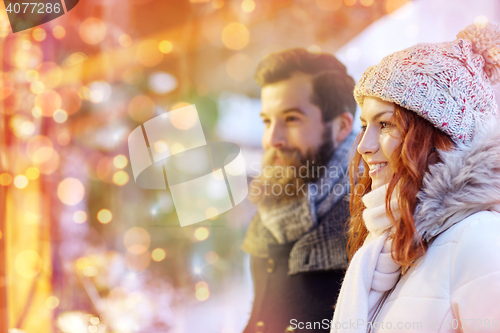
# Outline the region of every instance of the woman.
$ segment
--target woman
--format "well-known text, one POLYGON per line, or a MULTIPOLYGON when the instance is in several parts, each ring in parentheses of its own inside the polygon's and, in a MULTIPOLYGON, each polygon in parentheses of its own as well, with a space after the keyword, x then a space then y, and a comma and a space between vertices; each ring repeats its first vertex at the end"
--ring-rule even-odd
POLYGON ((500 154, 500 129, 495 125, 497 108, 491 85, 500 78, 500 31, 497 25, 489 23, 484 26, 471 25, 457 35, 458 39, 450 43, 421 44, 385 57, 380 64, 369 68, 355 87, 354 95, 361 108, 362 131, 354 160, 354 171, 350 184, 359 183, 351 200, 351 215, 349 249, 351 260, 339 297, 331 327, 331 332, 500 332, 500 212, 500 154), (361 162, 364 167, 363 175, 356 177, 361 162))

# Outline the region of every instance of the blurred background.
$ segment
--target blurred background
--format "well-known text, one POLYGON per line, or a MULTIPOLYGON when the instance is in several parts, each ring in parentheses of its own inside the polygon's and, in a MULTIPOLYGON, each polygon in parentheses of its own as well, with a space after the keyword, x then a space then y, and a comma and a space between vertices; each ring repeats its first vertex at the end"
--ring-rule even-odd
POLYGON ((115 332, 240 333, 249 318, 253 294, 248 258, 239 248, 254 209, 248 200, 216 218, 181 228, 170 195, 167 190, 144 190, 135 185, 129 161, 127 138, 133 129, 153 117, 189 104, 196 105, 207 141, 231 141, 242 148, 249 178, 259 169, 261 153, 260 89, 253 80, 254 65, 266 54, 292 47, 304 47, 313 52, 335 53, 356 81, 368 66, 376 64, 387 54, 420 42, 451 41, 465 25, 486 20, 500 23, 500 1, 494 0, 264 0, 80 0, 79 4, 67 14, 43 25, 13 34, 10 28, 4 5, 0 4, 1 81, 0 88, 0 332, 53 333, 115 332))

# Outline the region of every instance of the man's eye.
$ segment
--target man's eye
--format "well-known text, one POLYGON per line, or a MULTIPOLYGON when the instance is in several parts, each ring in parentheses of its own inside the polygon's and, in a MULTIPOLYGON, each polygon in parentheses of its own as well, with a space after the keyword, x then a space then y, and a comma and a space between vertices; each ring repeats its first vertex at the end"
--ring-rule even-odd
POLYGON ((287 123, 288 122, 292 121, 292 122, 294 121, 298 121, 298 118, 293 116, 290 116, 286 118, 287 123))

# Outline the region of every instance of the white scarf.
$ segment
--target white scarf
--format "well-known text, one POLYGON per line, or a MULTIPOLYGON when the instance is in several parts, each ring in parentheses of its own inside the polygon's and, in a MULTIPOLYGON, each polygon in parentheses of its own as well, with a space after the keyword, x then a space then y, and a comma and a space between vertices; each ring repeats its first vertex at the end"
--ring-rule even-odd
MULTIPOLYGON (((369 326, 367 323, 371 320, 384 293, 392 288, 396 283, 400 274, 400 266, 394 262, 391 256, 391 241, 387 239, 393 226, 386 214, 385 199, 387 191, 387 185, 378 188, 365 195, 362 199, 366 207, 363 213, 363 219, 369 233, 362 246, 355 254, 351 261, 345 276, 338 299, 331 328, 331 333, 344 332, 366 332, 369 326)), ((396 219, 400 216, 397 201, 397 190, 392 194, 391 209, 396 219)))

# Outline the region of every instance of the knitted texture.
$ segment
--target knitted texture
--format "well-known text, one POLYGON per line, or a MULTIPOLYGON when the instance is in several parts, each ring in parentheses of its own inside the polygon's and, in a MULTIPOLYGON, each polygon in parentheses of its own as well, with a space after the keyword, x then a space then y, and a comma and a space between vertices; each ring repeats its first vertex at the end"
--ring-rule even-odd
POLYGON ((497 106, 490 83, 500 80, 500 31, 497 24, 489 23, 485 25, 471 25, 459 33, 456 40, 452 42, 431 44, 419 44, 387 56, 377 65, 367 69, 354 89, 354 96, 361 108, 365 96, 376 97, 399 105, 416 113, 450 136, 456 142, 469 142, 473 137, 477 120, 497 113, 497 106))

